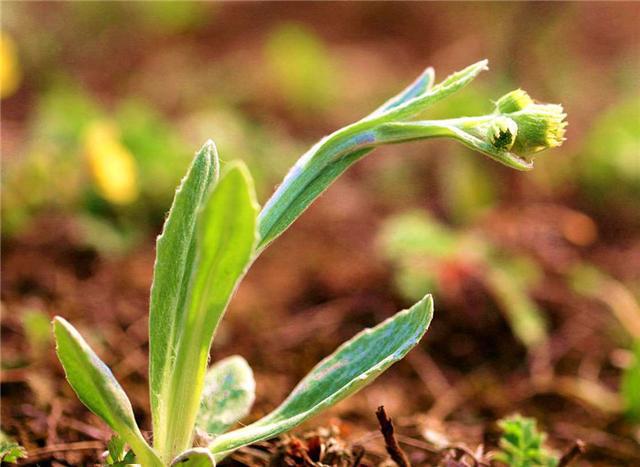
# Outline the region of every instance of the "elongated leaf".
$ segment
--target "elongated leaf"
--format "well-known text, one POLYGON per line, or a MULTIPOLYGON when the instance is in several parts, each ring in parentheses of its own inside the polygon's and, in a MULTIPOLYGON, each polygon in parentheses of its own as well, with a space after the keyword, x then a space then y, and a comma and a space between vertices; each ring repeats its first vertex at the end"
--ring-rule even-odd
POLYGON ((341 346, 330 356, 317 365, 298 385, 284 402, 269 415, 246 427, 222 435, 213 440, 209 447, 219 460, 233 450, 245 445, 261 440, 271 438, 294 427, 310 417, 349 396, 371 382, 391 365, 404 357, 409 350, 417 344, 427 329, 433 315, 433 306, 431 297, 427 296, 411 308, 400 312, 377 326, 363 331, 341 346))
POLYGON ((260 236, 259 249, 263 249, 289 227, 324 190, 353 164, 373 150, 368 148, 356 150, 341 157, 336 157, 325 165, 319 164, 317 160, 313 162, 300 159, 285 178, 282 184, 266 204, 260 214, 260 222, 259 226, 260 236))
POLYGON ((252 371, 245 359, 236 355, 219 361, 210 368, 205 376, 204 388, 196 423, 201 429, 214 436, 224 433, 227 429, 249 413, 255 399, 255 383, 252 371))
POLYGON ((131 405, 124 391, 109 369, 91 349, 74 327, 61 317, 55 317, 54 322, 54 332, 56 339, 56 348, 58 356, 64 368, 67 379, 81 401, 93 412, 101 418, 132 447, 138 460, 145 466, 158 466, 162 465, 158 457, 145 441, 136 423, 131 405))
POLYGON ((377 116, 410 100, 421 95, 430 90, 434 82, 435 76, 435 72, 432 67, 428 67, 417 79, 397 95, 388 100, 371 114, 371 116, 377 116))
POLYGON ((488 69, 488 60, 482 60, 450 75, 443 81, 429 90, 428 92, 422 93, 413 98, 404 101, 383 114, 383 118, 385 122, 405 120, 414 116, 424 111, 430 106, 436 103, 462 89, 472 81, 483 71, 488 69))
POLYGON ((170 467, 215 467, 216 463, 212 454, 205 448, 193 448, 182 453, 173 460, 170 467))
POLYGON ((155 268, 150 300, 150 359, 149 368, 151 405, 155 439, 162 439, 164 429, 169 422, 163 402, 167 400, 168 388, 181 331, 184 326, 185 314, 185 300, 195 261, 195 237, 197 214, 204 199, 218 178, 219 164, 215 145, 209 140, 196 155, 189 170, 177 190, 162 233, 158 238, 155 268))
POLYGON ((167 416, 168 430, 159 441, 162 455, 170 458, 189 447, 200 402, 211 342, 220 320, 237 285, 252 259, 257 236, 257 215, 259 208, 256 202, 253 183, 247 169, 242 163, 229 165, 203 206, 197 221, 196 261, 187 299, 187 313, 184 323, 184 331, 179 340, 174 372, 171 376, 167 396, 167 416))
MULTIPOLYGON (((431 105, 458 91, 471 82, 479 73, 487 68, 487 61, 483 60, 447 77, 442 83, 432 87, 433 73, 429 68, 411 85, 370 115, 359 121, 345 127, 322 139, 301 157, 288 173, 281 184, 265 205, 260 215, 260 238, 258 250, 262 251, 271 242, 289 227, 322 192, 350 166, 380 145, 438 136, 459 137, 456 133, 446 128, 434 133, 425 134, 424 126, 406 128, 402 127, 395 128, 394 125, 401 125, 406 120, 424 111, 431 105)), ((464 139, 463 144, 470 143, 464 139)), ((481 148, 482 152, 488 148, 481 148)))

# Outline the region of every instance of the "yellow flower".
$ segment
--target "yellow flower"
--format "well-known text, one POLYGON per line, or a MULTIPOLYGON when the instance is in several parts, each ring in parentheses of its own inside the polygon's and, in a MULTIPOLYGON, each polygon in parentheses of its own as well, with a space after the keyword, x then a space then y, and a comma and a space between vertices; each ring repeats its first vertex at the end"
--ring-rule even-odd
POLYGON ((139 193, 137 178, 137 170, 133 156, 125 146, 120 142, 117 128, 108 122, 104 121, 95 121, 87 127, 84 137, 85 151, 93 178, 101 195, 108 201, 114 204, 125 205, 135 201, 139 193))
POLYGON ((565 141, 566 121, 566 114, 560 104, 538 104, 524 91, 519 89, 506 94, 497 101, 495 113, 500 116, 495 120, 508 117, 517 124, 517 135, 510 148, 515 153, 523 157, 527 157, 546 149, 560 146, 565 141))
POLYGON ((15 43, 6 33, 0 31, 0 98, 10 97, 18 88, 22 79, 22 74, 19 63, 15 43))

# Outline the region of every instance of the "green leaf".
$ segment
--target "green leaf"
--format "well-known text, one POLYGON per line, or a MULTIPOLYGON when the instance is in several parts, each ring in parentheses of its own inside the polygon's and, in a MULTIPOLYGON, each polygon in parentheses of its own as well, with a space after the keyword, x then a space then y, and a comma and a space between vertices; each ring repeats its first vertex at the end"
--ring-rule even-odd
POLYGON ((14 463, 18 461, 18 459, 25 458, 27 457, 27 453, 24 447, 21 446, 8 436, 4 432, 0 431, 0 462, 14 463))
MULTIPOLYGON (((290 226, 328 186, 353 164, 373 150, 372 148, 359 149, 338 158, 335 152, 341 150, 339 145, 327 144, 326 148, 319 148, 315 146, 293 166, 279 187, 265 205, 260 214, 259 222, 260 241, 258 249, 262 250, 290 226)), ((352 147, 358 147, 358 141, 353 139, 345 145, 352 147)))
POLYGON ((161 462, 155 453, 145 441, 136 423, 131 405, 124 391, 109 369, 91 349, 74 327, 61 317, 56 317, 53 322, 57 354, 64 368, 67 379, 81 401, 93 412, 101 418, 132 447, 139 461, 146 466, 160 466, 161 462))
POLYGON ((245 359, 237 355, 223 359, 212 366, 206 373, 204 387, 196 424, 213 437, 223 433, 231 426, 249 413, 255 399, 255 383, 252 371, 245 359))
POLYGON ((240 447, 262 440, 271 438, 294 427, 320 411, 337 403, 370 383, 391 365, 404 357, 419 341, 427 329, 433 315, 433 305, 431 296, 427 296, 411 308, 400 312, 373 328, 362 331, 340 347, 330 356, 317 365, 297 386, 285 401, 276 409, 267 416, 248 426, 222 435, 212 441, 210 448, 218 460, 240 447))
POLYGON ((432 105, 460 90, 470 83, 483 71, 488 70, 488 61, 485 59, 471 65, 462 70, 449 75, 446 79, 426 92, 424 92, 393 107, 388 111, 383 114, 384 121, 388 122, 408 119, 422 112, 432 105))
POLYGON ((259 207, 255 199, 255 191, 249 172, 242 163, 228 164, 227 169, 205 202, 198 216, 197 225, 196 258, 193 276, 190 282, 182 334, 179 339, 174 370, 171 376, 167 394, 167 417, 163 423, 169 430, 160 433, 161 437, 157 438, 160 452, 167 461, 190 446, 197 413, 200 403, 211 343, 216 330, 231 297, 252 259, 257 236, 257 215, 259 207))
POLYGON ((205 448, 198 448, 190 449, 182 453, 173 460, 170 467, 215 467, 216 463, 212 454, 205 448))
POLYGON ((633 345, 632 350, 633 360, 630 366, 625 369, 622 376, 621 387, 621 393, 625 406, 625 411, 628 418, 636 424, 640 424, 640 340, 636 340, 633 345))
POLYGON ((388 100, 371 114, 372 116, 381 114, 427 92, 431 89, 435 79, 435 72, 432 67, 428 67, 417 79, 397 95, 388 100))
POLYGON ((260 241, 258 249, 262 250, 277 237, 336 179, 350 166, 373 150, 376 146, 432 137, 458 137, 457 133, 445 125, 430 125, 425 129, 424 125, 409 124, 408 128, 403 125, 405 120, 423 111, 428 107, 461 89, 472 81, 479 73, 487 68, 487 61, 483 60, 451 75, 438 85, 431 88, 432 72, 428 69, 409 87, 368 116, 361 120, 345 127, 322 139, 301 157, 291 169, 281 184, 265 205, 260 215, 260 241))
POLYGON ((105 464, 110 467, 125 467, 136 463, 135 452, 126 449, 126 444, 124 439, 117 435, 113 435, 107 444, 107 455, 105 460, 105 464))
POLYGON ((498 461, 502 462, 512 467, 556 467, 559 461, 557 456, 547 450, 544 446, 546 434, 538 431, 535 419, 523 417, 519 415, 514 415, 509 417, 499 420, 498 425, 502 429, 503 433, 499 441, 500 450, 495 457, 498 461))
POLYGON ((107 456, 106 460, 108 464, 114 464, 120 462, 124 459, 125 455, 125 441, 121 437, 117 435, 113 435, 110 439, 107 444, 107 456))
POLYGON ((215 145, 209 140, 196 155, 189 170, 177 190, 162 233, 157 240, 157 252, 150 301, 150 360, 149 364, 150 394, 155 439, 162 439, 164 429, 169 423, 167 407, 163 405, 167 400, 171 376, 173 372, 177 346, 185 320, 185 303, 189 281, 193 273, 196 250, 196 222, 198 213, 203 201, 218 178, 219 164, 215 145))
POLYGON ((512 274, 518 265, 515 257, 510 263, 505 260, 488 265, 485 274, 485 281, 501 307, 515 336, 526 346, 531 350, 548 339, 547 326, 545 316, 535 302, 529 296, 526 284, 521 283, 522 274, 512 274))

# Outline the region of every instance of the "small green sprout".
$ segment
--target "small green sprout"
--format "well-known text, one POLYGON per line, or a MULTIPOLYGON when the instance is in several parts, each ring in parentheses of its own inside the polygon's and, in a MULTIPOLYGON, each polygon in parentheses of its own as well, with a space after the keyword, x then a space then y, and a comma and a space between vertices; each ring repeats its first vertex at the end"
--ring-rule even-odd
POLYGON ((25 448, 20 445, 4 433, 5 432, 0 431, 0 462, 5 463, 16 463, 19 459, 26 458, 27 454, 25 448))
POLYGON ((126 450, 126 443, 122 438, 117 435, 113 435, 107 443, 107 450, 103 455, 105 459, 105 464, 109 467, 123 467, 135 463, 135 456, 132 450, 126 450))
MULTIPOLYGON (((366 386, 419 342, 429 326, 433 313, 432 296, 425 296, 409 309, 400 312, 373 328, 362 331, 313 368, 279 407, 255 422, 232 431, 226 431, 250 410, 256 388, 249 366, 241 357, 232 357, 208 368, 211 344, 229 302, 247 270, 263 250, 292 224, 302 213, 347 168, 380 145, 434 137, 451 137, 515 169, 531 169, 531 162, 507 151, 507 131, 516 132, 510 122, 499 132, 492 130, 493 142, 487 133, 497 115, 437 121, 409 122, 411 118, 470 83, 487 65, 486 59, 446 78, 434 86, 434 72, 430 67, 415 82, 366 117, 322 139, 297 161, 265 206, 260 210, 249 171, 242 163, 229 163, 221 173, 216 147, 210 140, 201 148, 177 190, 161 235, 158 240, 150 302, 149 332, 150 336, 149 380, 154 443, 150 446, 136 423, 130 401, 108 367, 98 357, 71 324, 59 316, 54 319, 57 352, 69 382, 82 402, 103 420, 128 444, 141 466, 211 466, 240 447, 282 434, 366 386), (194 433, 198 433, 198 447, 194 447, 194 433)), ((121 458, 125 448, 114 446, 114 458, 121 458)), ((539 146, 539 137, 533 144, 523 140, 521 144, 539 146)), ((524 130, 518 128, 515 147, 524 130)))
POLYGON ((519 415, 515 415, 502 419, 497 423, 503 432, 499 442, 500 452, 496 455, 495 459, 511 467, 553 467, 557 466, 559 462, 559 458, 545 449, 544 442, 547 434, 539 432, 536 426, 536 420, 532 418, 526 418, 519 415))

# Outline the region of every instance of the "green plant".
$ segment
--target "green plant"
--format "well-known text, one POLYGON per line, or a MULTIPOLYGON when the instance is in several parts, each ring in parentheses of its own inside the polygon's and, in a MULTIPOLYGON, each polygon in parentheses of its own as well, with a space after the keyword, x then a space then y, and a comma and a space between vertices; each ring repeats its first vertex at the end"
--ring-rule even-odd
POLYGON ((288 227, 344 170, 379 145, 441 136, 453 138, 509 166, 525 170, 532 167, 531 155, 542 149, 561 144, 564 115, 560 106, 548 106, 524 102, 520 109, 498 107, 490 116, 433 121, 408 121, 412 117, 466 85, 487 67, 487 61, 481 61, 433 86, 434 72, 429 67, 413 84, 365 118, 321 140, 299 159, 261 211, 256 201, 252 180, 244 164, 230 162, 220 176, 217 152, 212 141, 207 142, 196 155, 176 194, 162 233, 157 242, 157 254, 150 300, 150 393, 154 440, 151 448, 137 426, 129 400, 110 371, 69 323, 59 316, 53 320, 58 353, 69 382, 83 403, 101 418, 132 448, 138 463, 146 466, 175 465, 212 465, 235 449, 286 431, 365 386, 414 347, 425 332, 433 315, 430 295, 373 328, 361 332, 316 366, 298 385, 280 406, 259 421, 230 432, 222 433, 249 410, 254 390, 250 371, 240 356, 207 369, 211 343, 230 298, 250 265, 264 249, 288 227), (206 447, 192 448, 196 423, 205 423, 199 430, 214 427, 206 447))
POLYGON ((26 458, 27 456, 26 450, 3 432, 0 430, 0 462, 4 462, 13 463, 17 462, 20 458, 26 458))
POLYGON ((514 415, 509 417, 501 419, 498 423, 503 433, 499 441, 500 450, 496 456, 496 460, 504 463, 511 467, 553 467, 557 466, 559 461, 558 457, 544 448, 545 433, 540 433, 537 428, 535 419, 523 417, 519 415, 514 415))

